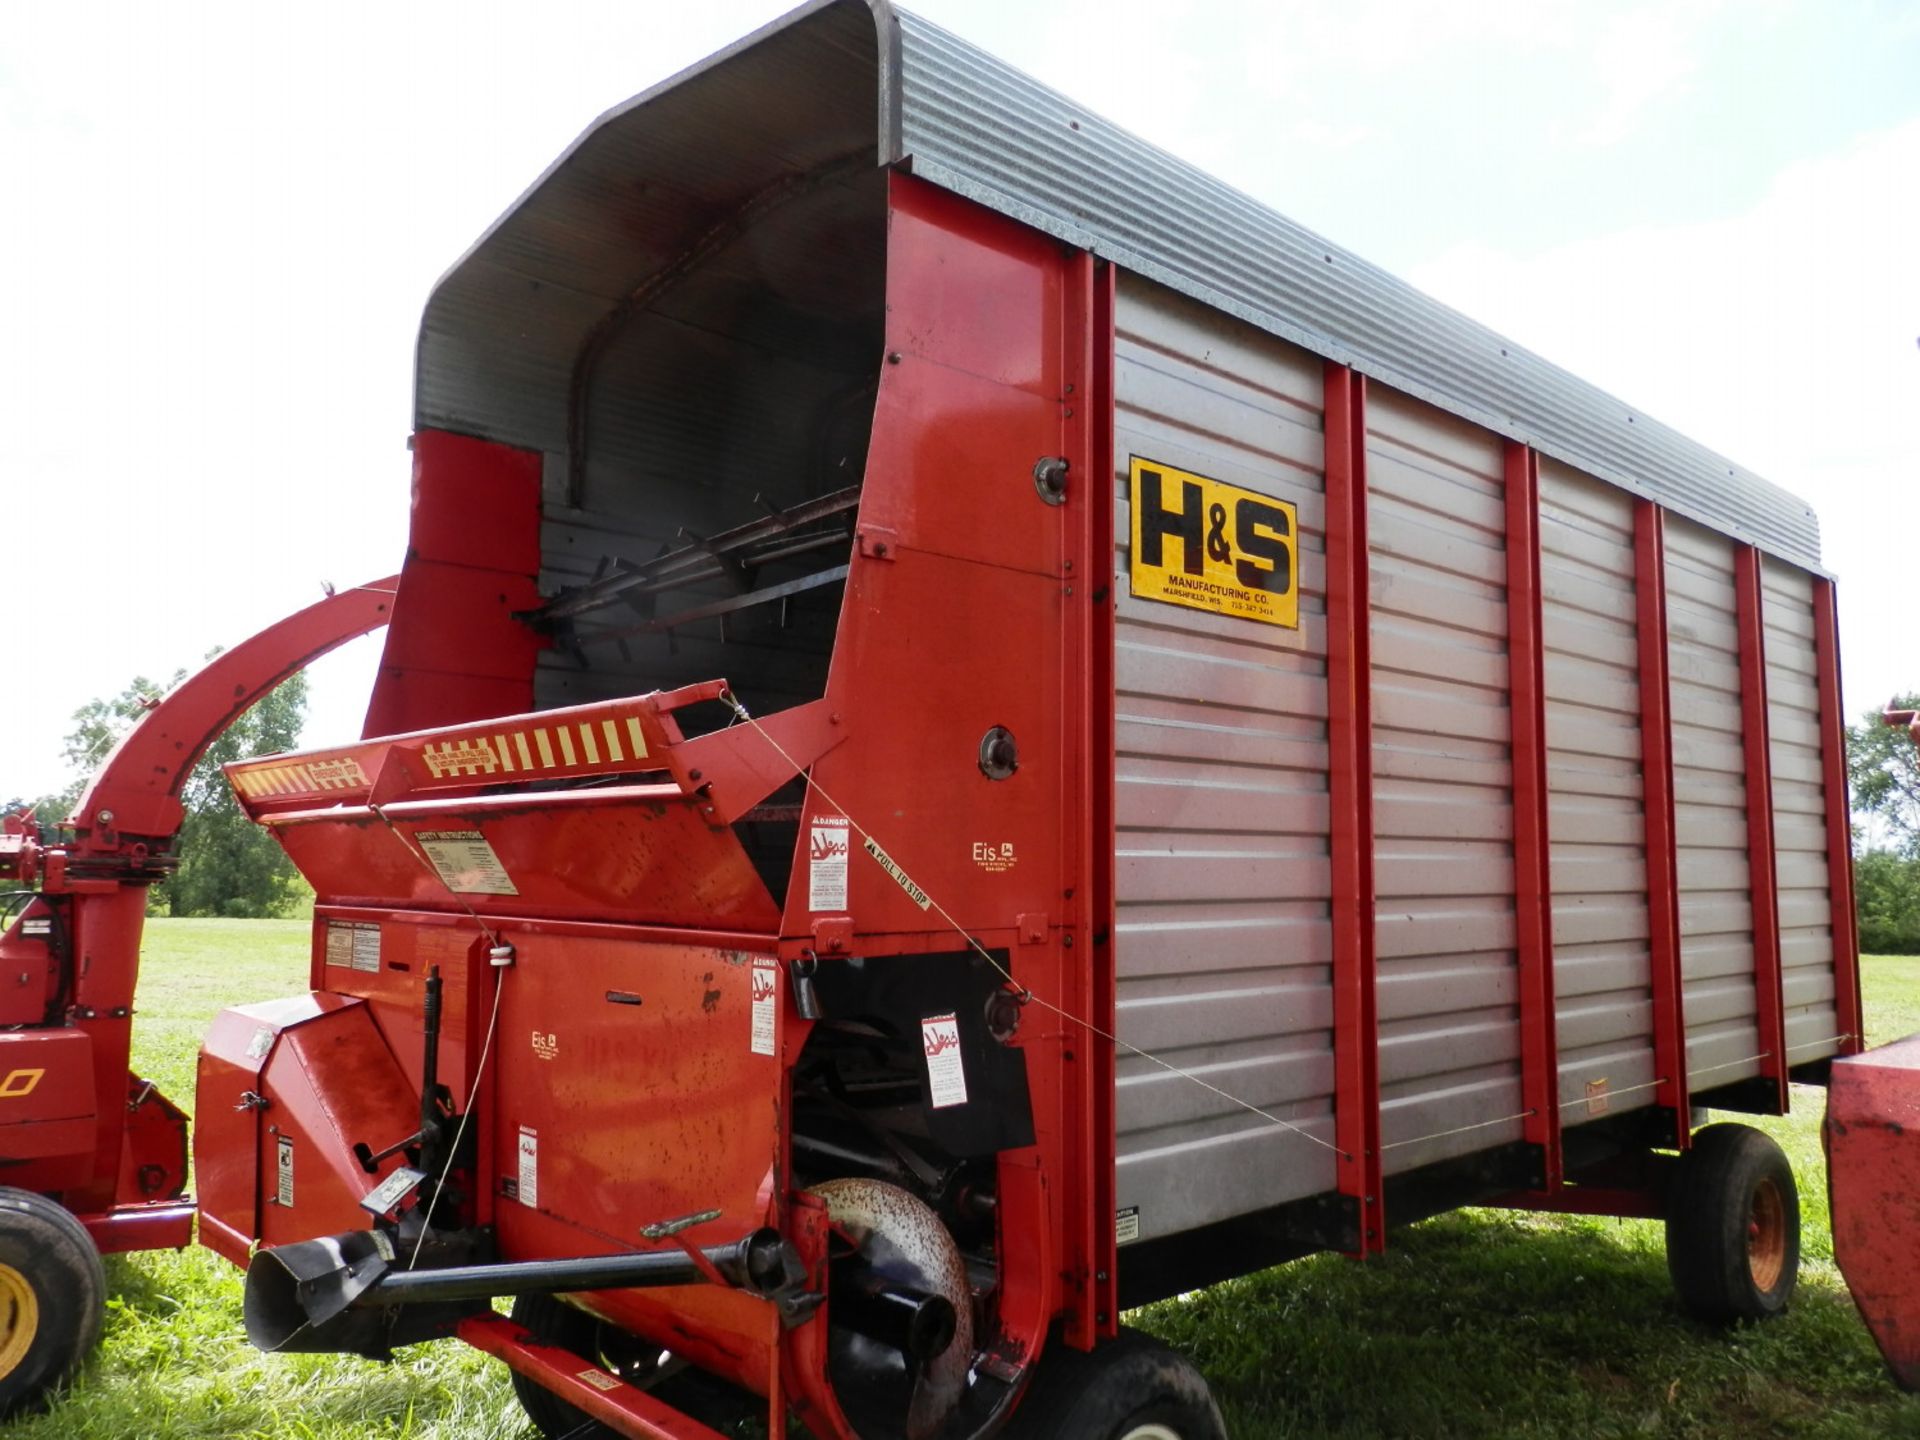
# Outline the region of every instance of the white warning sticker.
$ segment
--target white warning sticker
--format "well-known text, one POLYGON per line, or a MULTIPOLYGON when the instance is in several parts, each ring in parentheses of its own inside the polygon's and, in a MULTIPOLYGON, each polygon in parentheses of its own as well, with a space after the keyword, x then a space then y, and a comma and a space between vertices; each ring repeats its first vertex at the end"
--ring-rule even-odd
POLYGON ((245 1053, 249 1061, 257 1062, 263 1059, 272 1048, 277 1033, 272 1027, 262 1026, 256 1029, 250 1040, 245 1053))
POLYGON ((957 1016, 948 1013, 922 1019, 922 1029, 933 1108, 943 1108, 966 1103, 968 1099, 957 1016))
POLYGON ((1140 1239, 1140 1225, 1139 1206, 1130 1206, 1118 1210, 1116 1214, 1116 1245, 1124 1245, 1136 1242, 1140 1239))
POLYGON ((275 1202, 281 1206, 291 1208, 294 1204, 294 1150, 292 1137, 283 1135, 278 1137, 277 1150, 275 1202))
POLYGON ((777 963, 772 957, 754 957, 751 975, 751 1050, 754 1054, 770 1056, 776 1054, 776 1010, 779 974, 777 963))
POLYGON ((329 920, 327 925, 326 946, 326 965, 376 974, 380 968, 381 935, 378 922, 350 922, 329 920))
POLYGON ((414 837, 449 890, 458 893, 502 895, 517 895, 518 891, 493 849, 478 829, 416 832, 414 837))
POLYGON ((850 849, 849 822, 844 816, 816 816, 810 823, 809 863, 809 908, 813 911, 842 911, 848 908, 848 858, 850 849))
POLYGON ((521 1203, 531 1208, 538 1208, 538 1164, 537 1133, 532 1127, 523 1126, 519 1128, 518 1149, 518 1174, 517 1197, 521 1203))

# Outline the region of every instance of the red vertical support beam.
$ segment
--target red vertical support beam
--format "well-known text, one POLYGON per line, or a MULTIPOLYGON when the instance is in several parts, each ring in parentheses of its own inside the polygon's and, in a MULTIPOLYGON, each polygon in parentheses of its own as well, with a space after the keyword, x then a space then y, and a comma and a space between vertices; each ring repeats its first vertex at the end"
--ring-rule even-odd
POLYGON ((1853 880, 1849 797, 1835 586, 1831 580, 1812 576, 1822 775, 1827 825, 1827 848, 1836 1012, 1840 1055, 1858 1053, 1865 1048, 1853 880))
POLYGON ((1538 455, 1529 447, 1510 440, 1505 446, 1506 528, 1516 927, 1523 1103, 1528 1111, 1523 1134, 1541 1153, 1543 1186, 1552 1190, 1562 1178, 1548 806, 1549 794, 1542 610, 1538 455))
POLYGON ((1673 1143, 1684 1149, 1689 1144, 1691 1125, 1680 930, 1668 657, 1664 516, 1657 503, 1643 500, 1636 502, 1635 525, 1637 619, 1650 967, 1657 1079, 1656 1104, 1673 1113, 1673 1143))
POLYGON ((1338 1190, 1357 1207, 1357 1255, 1384 1250, 1385 1226, 1381 1170, 1376 989, 1369 570, 1367 515, 1365 380, 1345 367, 1329 363, 1325 369, 1326 583, 1328 618, 1328 679, 1336 1144, 1339 1148, 1338 1190))
POLYGON ((1782 966, 1778 903, 1761 552, 1753 546, 1735 547, 1736 618, 1739 635, 1742 725, 1746 780, 1746 799, 1755 985, 1761 1076, 1773 1082, 1775 1113, 1786 1114, 1789 1103, 1782 966))
POLYGON ((1084 252, 1073 259, 1068 272, 1066 348, 1061 405, 1065 452, 1070 462, 1063 578, 1067 712, 1063 754, 1073 757, 1066 814, 1081 816, 1071 836, 1063 939, 1069 944, 1063 969, 1071 1013, 1086 1016, 1095 1029, 1072 1047, 1075 1058, 1066 1129, 1073 1150, 1073 1189, 1065 1206, 1069 1271, 1085 1273, 1086 1283, 1070 1288, 1064 1334, 1068 1343, 1083 1350, 1118 1333, 1115 1177, 1115 1054, 1110 1040, 1116 1026, 1114 764, 1115 738, 1114 629, 1115 466, 1113 452, 1114 268, 1084 252))

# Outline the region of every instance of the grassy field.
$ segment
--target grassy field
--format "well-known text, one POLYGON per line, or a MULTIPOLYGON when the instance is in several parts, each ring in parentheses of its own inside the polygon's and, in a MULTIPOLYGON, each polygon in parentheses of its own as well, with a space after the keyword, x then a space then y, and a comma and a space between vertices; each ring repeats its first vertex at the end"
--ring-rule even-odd
MULTIPOLYGON (((1149 1309, 1129 1318, 1191 1352, 1211 1379, 1236 1440, 1306 1437, 1685 1437, 1690 1440, 1832 1437, 1920 1440, 1920 1401, 1895 1392, 1832 1264, 1819 1133, 1822 1092, 1797 1088, 1793 1117, 1766 1123, 1792 1156, 1803 1190, 1805 1260, 1798 1299, 1782 1321, 1729 1334, 1709 1332, 1678 1313, 1656 1224, 1464 1211, 1395 1234, 1388 1257, 1361 1267, 1333 1256, 1311 1259, 1149 1309)), ((110 1260, 111 1315, 101 1352, 53 1412, 0 1428, 8 1440, 242 1440, 429 1440, 478 1440, 530 1436, 501 1368, 456 1345, 418 1347, 389 1367, 340 1358, 259 1356, 240 1336, 238 1271, 203 1251, 110 1260)), ((179 1102, 191 1103, 195 1049, 207 1021, 224 1004, 304 989, 306 922, 176 920, 149 927, 135 1063, 179 1102)), ((1920 1029, 1920 959, 1870 959, 1866 969, 1868 1011, 1875 1043, 1920 1029)))

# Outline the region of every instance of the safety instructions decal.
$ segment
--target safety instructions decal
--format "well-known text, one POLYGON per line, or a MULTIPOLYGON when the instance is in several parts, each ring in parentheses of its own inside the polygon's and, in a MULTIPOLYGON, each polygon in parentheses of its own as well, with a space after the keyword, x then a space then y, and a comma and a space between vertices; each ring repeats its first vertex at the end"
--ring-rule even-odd
POLYGON ((957 1016, 953 1013, 922 1018, 922 1029, 933 1108, 943 1108, 966 1103, 968 1099, 957 1016))
POLYGON ((848 889, 849 823, 845 816, 815 816, 810 823, 809 866, 809 908, 813 911, 845 911, 848 907, 848 889))
POLYGON ((499 895, 517 895, 518 891, 493 849, 478 829, 416 832, 414 837, 448 889, 456 893, 499 895))
POLYGON ((751 975, 751 1050, 754 1054, 770 1056, 776 1054, 776 1036, 775 1025, 779 975, 777 962, 770 957, 757 957, 753 961, 751 975))
POLYGON ((1134 596, 1291 628, 1299 628, 1297 511, 1294 504, 1134 455, 1130 473, 1131 542, 1129 579, 1134 596))
POLYGON ((1116 1214, 1116 1245, 1124 1245, 1137 1242, 1140 1237, 1140 1225, 1139 1206, 1130 1206, 1118 1210, 1116 1214))
POLYGON ((381 944, 380 927, 377 922, 352 922, 328 920, 326 936, 326 965, 370 973, 379 973, 381 944))
POLYGON ((278 1137, 276 1161, 276 1185, 275 1202, 281 1206, 291 1208, 294 1204, 294 1145, 291 1137, 283 1135, 278 1137))
POLYGON ((538 1150, 537 1133, 532 1127, 520 1126, 518 1141, 518 1158, 517 1199, 523 1204, 531 1208, 538 1208, 538 1150))

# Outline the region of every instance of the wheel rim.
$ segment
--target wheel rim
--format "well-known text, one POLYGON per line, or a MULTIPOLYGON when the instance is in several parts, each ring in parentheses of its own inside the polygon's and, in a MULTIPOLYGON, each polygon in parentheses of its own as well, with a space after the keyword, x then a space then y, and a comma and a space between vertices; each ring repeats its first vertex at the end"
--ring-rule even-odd
POLYGON ((10 1375, 23 1361, 37 1334, 39 1319, 37 1295, 24 1275, 12 1267, 0 1263, 0 1378, 10 1375))
POLYGON ((1177 1431, 1156 1422, 1131 1428, 1121 1436, 1119 1440, 1183 1440, 1177 1431))
POLYGON ((1751 1200, 1747 1234, 1747 1255, 1751 1280, 1760 1292, 1769 1293, 1779 1284, 1785 1265, 1787 1246, 1786 1204, 1777 1182, 1769 1177, 1756 1186, 1751 1200))

